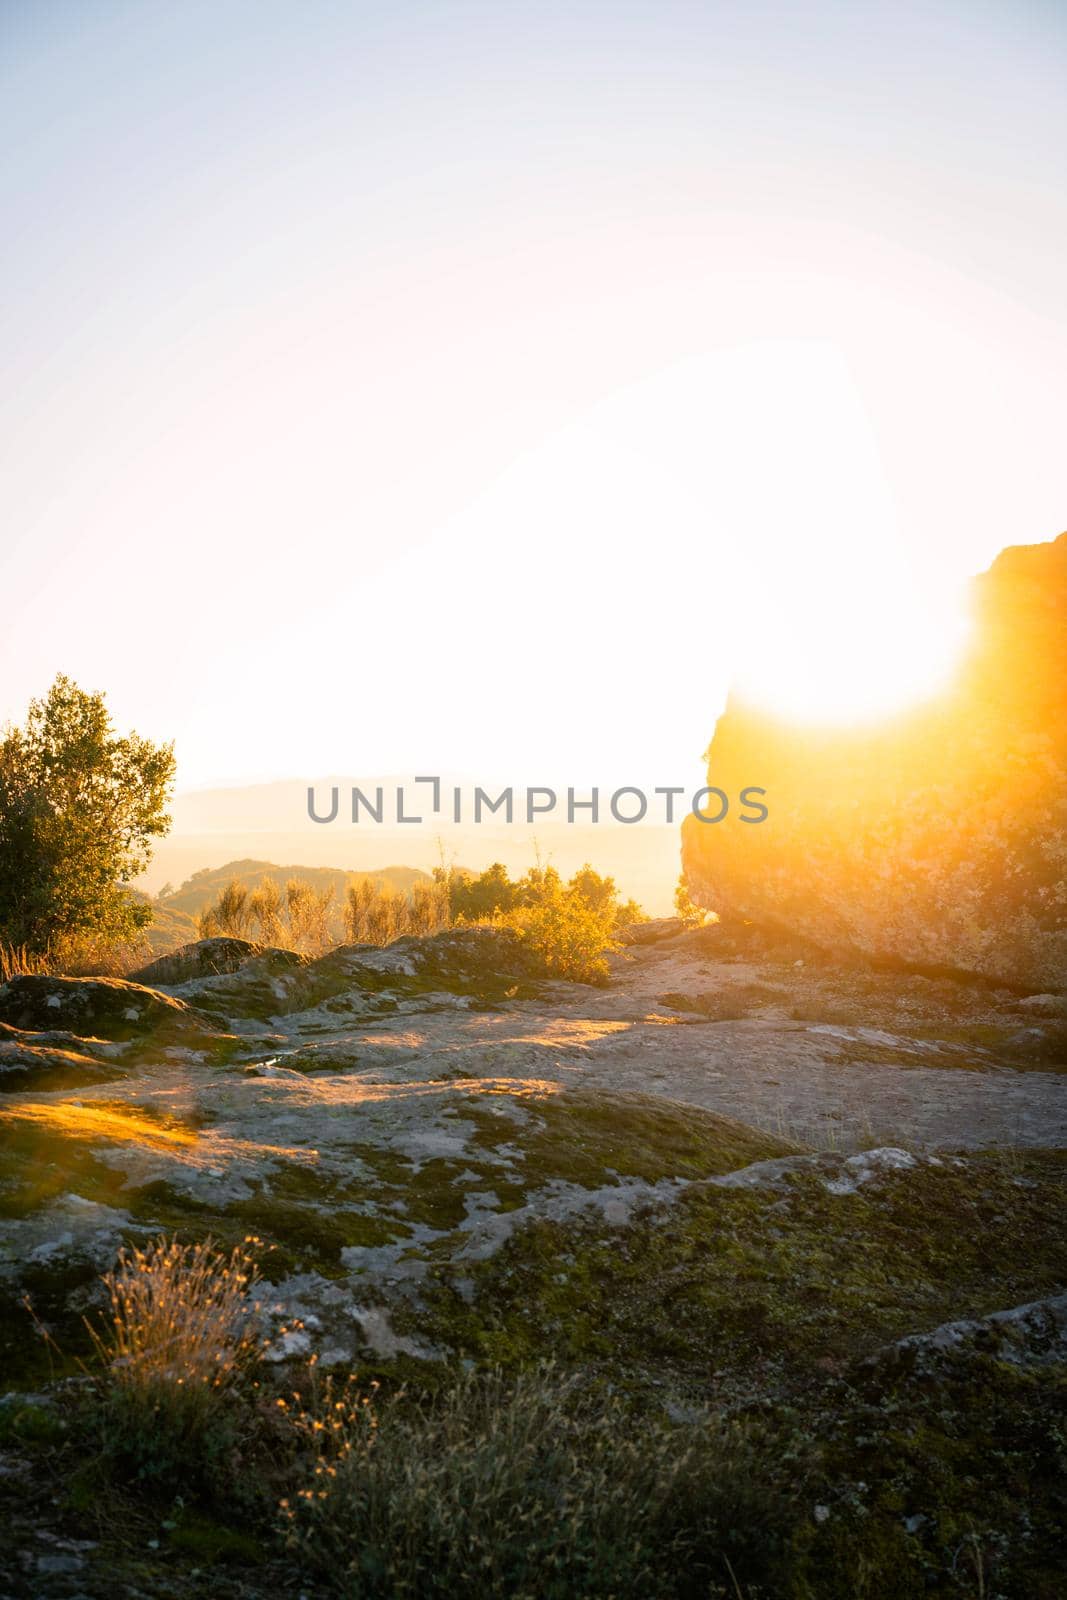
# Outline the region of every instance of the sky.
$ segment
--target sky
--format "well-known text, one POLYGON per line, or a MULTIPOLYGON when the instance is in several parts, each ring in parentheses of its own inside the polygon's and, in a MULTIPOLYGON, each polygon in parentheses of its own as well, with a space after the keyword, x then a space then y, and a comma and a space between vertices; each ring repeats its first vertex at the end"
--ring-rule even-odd
POLYGON ((0 717, 18 720, 59 669, 107 695, 117 722, 176 743, 181 787, 336 773, 431 772, 559 784, 692 781, 731 680, 797 716, 874 716, 937 681, 959 632, 959 584, 1006 544, 1047 540, 1067 525, 1062 439, 1067 406, 1067 8, 1058 3, 599 3, 136 3, 0 0, 1 215, 0 296, 3 648, 0 717))

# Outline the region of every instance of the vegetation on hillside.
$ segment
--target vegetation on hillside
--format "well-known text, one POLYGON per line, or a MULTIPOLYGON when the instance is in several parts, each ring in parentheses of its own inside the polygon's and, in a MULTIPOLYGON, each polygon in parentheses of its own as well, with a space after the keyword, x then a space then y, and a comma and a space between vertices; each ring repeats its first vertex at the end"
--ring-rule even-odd
POLYGON ((217 900, 197 918, 200 938, 223 936, 249 939, 268 946, 282 946, 310 954, 320 954, 337 940, 332 935, 330 914, 334 897, 332 888, 318 889, 302 879, 290 878, 282 889, 273 878, 266 878, 253 891, 234 877, 223 889, 217 900))
POLYGON ((409 893, 417 882, 429 882, 431 875, 418 868, 392 864, 372 871, 353 871, 340 868, 292 864, 284 865, 256 858, 240 858, 216 867, 205 867, 194 872, 176 888, 168 883, 159 892, 156 903, 170 911, 183 913, 194 919, 209 908, 232 880, 236 879, 251 892, 259 888, 270 878, 281 888, 292 878, 300 878, 319 891, 332 889, 335 919, 339 922, 346 891, 351 883, 365 880, 387 886, 397 892, 409 893))
POLYGON ((517 933, 546 975, 598 983, 606 976, 605 954, 613 947, 618 930, 643 915, 634 901, 620 902, 613 879, 585 866, 565 884, 554 867, 537 865, 515 881, 501 864, 495 863, 480 874, 449 868, 437 868, 432 880, 415 881, 407 894, 366 876, 348 884, 343 905, 343 934, 337 931, 332 887, 317 889, 303 878, 290 878, 283 888, 267 876, 252 890, 235 876, 198 918, 200 937, 231 936, 317 955, 340 941, 385 945, 400 937, 428 935, 449 927, 487 925, 510 928, 517 933))

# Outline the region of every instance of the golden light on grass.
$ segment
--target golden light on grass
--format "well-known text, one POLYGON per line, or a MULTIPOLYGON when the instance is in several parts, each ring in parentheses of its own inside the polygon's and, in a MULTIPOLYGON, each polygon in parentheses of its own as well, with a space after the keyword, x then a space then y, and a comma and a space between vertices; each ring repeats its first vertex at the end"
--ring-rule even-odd
POLYGON ((169 1150, 197 1145, 199 1135, 194 1130, 164 1123, 126 1110, 110 1106, 86 1105, 73 1102, 48 1102, 16 1105, 4 1108, 4 1120, 43 1127, 57 1134, 89 1139, 98 1138, 135 1142, 150 1148, 169 1150))
POLYGON ((233 1381, 260 1353, 253 1326, 259 1308, 253 1297, 259 1279, 253 1251, 259 1240, 250 1235, 226 1255, 210 1239, 194 1245, 161 1238, 144 1247, 121 1250, 115 1269, 104 1275, 109 1315, 103 1331, 91 1329, 97 1352, 115 1382, 131 1388, 143 1388, 159 1381, 189 1387, 201 1385, 218 1388, 233 1381))
POLYGON ((220 1169, 236 1159, 281 1158, 308 1163, 318 1160, 318 1152, 313 1148, 281 1146, 232 1137, 209 1129, 193 1129, 170 1122, 164 1122, 123 1107, 67 1101, 48 1101, 5 1106, 0 1112, 0 1127, 37 1129, 61 1139, 134 1145, 146 1151, 170 1155, 190 1166, 220 1169))

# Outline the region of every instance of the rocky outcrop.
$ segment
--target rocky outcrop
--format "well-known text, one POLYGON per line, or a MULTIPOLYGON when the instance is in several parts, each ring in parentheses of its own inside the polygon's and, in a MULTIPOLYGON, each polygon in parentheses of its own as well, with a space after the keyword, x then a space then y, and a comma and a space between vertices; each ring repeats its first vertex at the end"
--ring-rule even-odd
POLYGON ((723 915, 790 931, 835 952, 891 959, 922 968, 970 971, 1020 987, 1057 991, 1067 988, 1067 538, 1066 533, 1052 543, 1006 549, 973 586, 973 642, 952 683, 934 700, 877 728, 827 731, 785 723, 732 697, 711 741, 708 782, 732 795, 748 784, 765 787, 769 818, 755 826, 728 817, 715 825, 690 817, 683 828, 683 865, 694 901, 723 915))
POLYGON ((334 1030, 342 1017, 365 1019, 390 1012, 416 998, 421 1005, 434 992, 442 1003, 480 1005, 532 988, 536 963, 518 935, 507 929, 474 927, 447 930, 425 938, 404 937, 385 947, 363 944, 341 945, 314 959, 283 950, 246 945, 240 940, 209 940, 189 945, 176 954, 174 971, 191 975, 155 979, 176 996, 226 1028, 244 1032, 254 1023, 302 1014, 321 1029, 334 1030), (223 961, 216 967, 214 945, 227 946, 223 961))
POLYGON ((83 1039, 91 1038, 118 1041, 147 1038, 186 1043, 214 1032, 208 1023, 184 1002, 135 983, 113 978, 71 978, 23 974, 0 986, 0 1021, 21 1032, 67 1030, 83 1039))
POLYGON ((172 986, 204 977, 235 973, 251 959, 266 954, 282 958, 283 965, 301 965, 301 959, 295 952, 270 949, 241 938, 222 936, 191 941, 155 959, 131 975, 131 981, 150 986, 172 986))

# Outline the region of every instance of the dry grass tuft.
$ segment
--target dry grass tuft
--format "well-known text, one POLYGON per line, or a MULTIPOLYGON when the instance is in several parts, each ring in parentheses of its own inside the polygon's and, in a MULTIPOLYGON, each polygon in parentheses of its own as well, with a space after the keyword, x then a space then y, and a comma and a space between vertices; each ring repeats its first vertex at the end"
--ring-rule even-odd
POLYGON ((204 1485, 229 1481, 231 1459, 249 1422, 236 1405, 268 1342, 257 1335, 260 1304, 254 1296, 259 1281, 254 1252, 260 1241, 251 1235, 226 1255, 210 1239, 193 1245, 161 1238, 142 1248, 123 1249, 115 1268, 103 1277, 110 1312, 103 1330, 87 1324, 103 1371, 99 1384, 101 1438, 105 1455, 123 1476, 179 1488, 182 1482, 204 1485))
POLYGON ((224 1256, 210 1239, 193 1245, 161 1238, 144 1247, 121 1250, 116 1268, 103 1276, 110 1309, 109 1327, 103 1332, 91 1328, 95 1350, 115 1383, 130 1389, 164 1383, 187 1387, 205 1383, 217 1389, 235 1380, 261 1350, 252 1330, 260 1307, 251 1297, 260 1279, 252 1250, 260 1241, 250 1236, 224 1256))
POLYGON ((5 983, 15 978, 28 975, 51 975, 54 970, 47 957, 31 953, 25 945, 17 946, 0 940, 0 983, 5 983))
POLYGON ((25 975, 79 977, 122 977, 145 964, 151 957, 151 948, 147 941, 119 945, 85 936, 57 942, 44 952, 32 953, 25 945, 17 946, 0 941, 0 983, 25 975))

